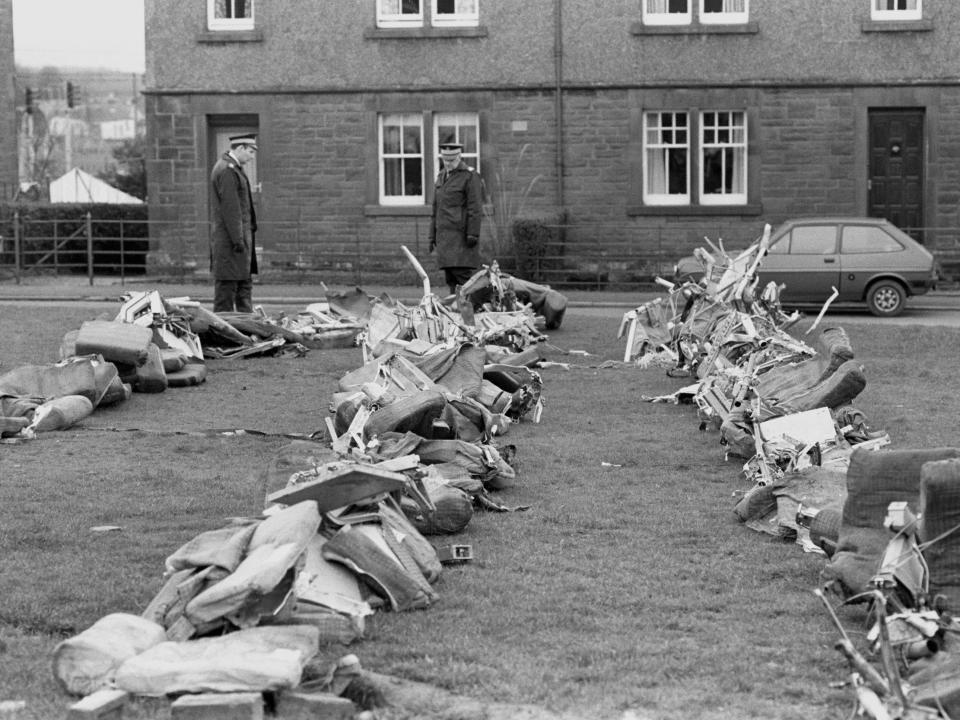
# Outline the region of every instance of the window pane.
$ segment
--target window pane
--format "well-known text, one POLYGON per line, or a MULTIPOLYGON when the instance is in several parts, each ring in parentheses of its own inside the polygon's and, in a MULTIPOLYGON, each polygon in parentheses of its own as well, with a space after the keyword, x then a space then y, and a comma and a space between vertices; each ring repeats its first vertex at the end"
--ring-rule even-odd
POLYGON ((900 243, 880 228, 861 226, 844 226, 842 234, 842 252, 851 254, 872 253, 897 252, 903 249, 900 243))
POLYGON ((385 158, 383 163, 384 171, 384 194, 390 196, 397 196, 403 194, 402 189, 403 185, 402 176, 402 163, 400 159, 396 158, 385 158))
POLYGON ((647 154, 648 164, 648 193, 656 195, 686 195, 688 191, 687 186, 687 151, 679 149, 650 149, 647 154))
POLYGON ((423 194, 422 173, 422 163, 420 158, 408 158, 403 161, 404 183, 404 195, 409 196, 418 196, 423 194))
POLYGON ((688 194, 687 151, 683 150, 673 149, 668 152, 667 163, 668 185, 667 190, 668 194, 680 194, 684 195, 688 194))
POLYGON ((659 14, 668 13, 686 13, 688 10, 688 0, 646 0, 645 10, 649 13, 659 14))
POLYGON ((460 127, 460 141, 464 146, 464 154, 471 155, 476 155, 478 150, 477 127, 472 125, 465 125, 460 127))
POLYGON ((437 14, 475 15, 477 12, 477 0, 436 0, 436 10, 437 14))
POLYGON ((386 15, 419 14, 419 0, 380 0, 380 13, 386 15))
POLYGON ((730 149, 714 149, 704 150, 704 174, 703 193, 708 194, 728 194, 736 191, 734 187, 737 182, 741 181, 742 175, 736 174, 735 159, 730 149))
POLYGON ((436 136, 438 146, 445 143, 450 143, 457 142, 457 129, 455 125, 444 125, 438 123, 436 136))
POLYGON ((768 250, 768 254, 777 254, 775 255, 787 254, 789 250, 789 235, 787 235, 771 244, 768 250))
POLYGON ((385 124, 383 130, 383 147, 382 149, 384 154, 399 154, 401 151, 401 128, 396 126, 388 126, 385 124))
POLYGON ((834 253, 836 249, 836 226, 810 226, 793 228, 792 235, 790 253, 795 255, 802 254, 828 255, 834 253))
POLYGON ((692 15, 690 11, 690 0, 644 0, 642 5, 643 11, 643 21, 648 24, 658 25, 687 24, 691 22, 692 15))
POLYGON ((379 27, 407 27, 418 26, 422 24, 422 13, 420 0, 377 0, 377 23, 379 27))
POLYGON ((701 21, 708 23, 739 23, 748 21, 748 10, 747 6, 748 0, 700 0, 701 21))
POLYGON ((419 126, 408 126, 404 127, 403 140, 403 154, 421 154, 421 135, 419 126))
POLYGON ((918 0, 876 0, 876 9, 881 10, 895 11, 916 10, 917 8, 918 0))
POLYGON ((476 25, 478 21, 478 0, 433 0, 433 15, 432 20, 434 24, 449 25, 476 25))

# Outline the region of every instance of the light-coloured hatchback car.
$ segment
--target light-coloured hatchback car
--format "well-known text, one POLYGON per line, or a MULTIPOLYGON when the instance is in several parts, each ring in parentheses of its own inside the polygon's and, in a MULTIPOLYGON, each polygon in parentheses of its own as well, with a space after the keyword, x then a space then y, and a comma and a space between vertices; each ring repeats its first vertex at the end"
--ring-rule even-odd
MULTIPOLYGON (((835 303, 865 303, 873 315, 892 316, 901 314, 908 296, 924 294, 936 286, 937 268, 933 255, 915 240, 885 219, 850 217, 810 217, 785 221, 773 231, 768 252, 761 262, 759 270, 760 288, 772 281, 785 287, 780 296, 783 305, 822 304, 831 296, 833 287, 839 292, 835 303)), ((690 258, 685 258, 677 264, 678 273, 691 267, 690 258)))

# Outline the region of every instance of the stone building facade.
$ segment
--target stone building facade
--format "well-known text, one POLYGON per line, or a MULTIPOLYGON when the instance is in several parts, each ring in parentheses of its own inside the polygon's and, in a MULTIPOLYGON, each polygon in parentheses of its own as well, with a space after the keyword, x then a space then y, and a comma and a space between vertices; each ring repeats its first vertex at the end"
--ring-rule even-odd
POLYGON ((710 238, 744 246, 770 224, 799 215, 871 215, 887 217, 933 247, 951 253, 958 225, 960 130, 954 110, 960 106, 960 60, 951 47, 960 23, 960 5, 932 0, 852 0, 837 4, 798 0, 537 0, 517 4, 508 0, 375 0, 322 4, 278 0, 226 3, 228 17, 217 17, 215 0, 146 0, 148 187, 154 264, 207 268, 208 170, 232 132, 257 131, 261 143, 254 176, 264 267, 333 269, 361 261, 393 269, 406 265, 399 244, 425 257, 437 142, 452 136, 467 143, 466 159, 478 165, 490 198, 484 243, 491 257, 504 247, 493 231, 516 214, 560 225, 565 269, 602 260, 625 276, 652 272, 710 238))
POLYGON ((0 195, 7 200, 11 199, 18 186, 18 117, 17 106, 23 104, 22 92, 16 86, 15 75, 12 0, 0 0, 0 79, 0 118, 2 122, 0 129, 0 195))

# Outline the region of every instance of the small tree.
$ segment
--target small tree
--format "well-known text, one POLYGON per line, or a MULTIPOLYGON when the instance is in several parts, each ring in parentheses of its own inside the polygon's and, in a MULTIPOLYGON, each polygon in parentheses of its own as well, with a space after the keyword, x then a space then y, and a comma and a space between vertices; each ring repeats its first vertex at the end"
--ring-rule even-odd
POLYGON ((522 162, 530 144, 523 144, 513 163, 503 164, 495 163, 493 169, 493 186, 489 195, 490 203, 484 205, 484 215, 491 233, 493 257, 500 258, 510 255, 518 265, 520 261, 518 250, 513 241, 513 223, 521 215, 531 192, 542 177, 541 173, 524 182, 521 178, 521 171, 526 167, 522 162))
POLYGON ((20 117, 20 182, 37 183, 45 187, 50 177, 61 173, 62 162, 56 155, 56 145, 54 137, 50 134, 47 117, 38 107, 31 113, 23 113, 20 117))
POLYGON ((146 175, 144 155, 145 145, 144 136, 138 135, 132 139, 125 140, 112 151, 114 161, 111 166, 99 174, 100 179, 126 193, 142 200, 146 200, 146 175))

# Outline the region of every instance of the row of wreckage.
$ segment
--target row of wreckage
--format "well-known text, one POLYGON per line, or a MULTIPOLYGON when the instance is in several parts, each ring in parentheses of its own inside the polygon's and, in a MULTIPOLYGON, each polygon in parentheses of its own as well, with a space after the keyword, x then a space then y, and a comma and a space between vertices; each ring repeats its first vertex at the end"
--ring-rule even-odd
MULTIPOLYGON (((407 252, 423 280, 423 297, 416 306, 357 293, 332 294, 271 335, 262 316, 214 315, 188 299, 164 299, 154 292, 129 296, 115 319, 84 323, 54 368, 20 373, 45 378, 27 394, 46 402, 87 395, 99 401, 133 391, 159 391, 168 356, 184 356, 183 367, 166 372, 168 382, 185 368, 205 367, 204 360, 230 356, 257 347, 303 351, 304 339, 336 347, 321 335, 346 331, 363 356, 359 367, 343 376, 331 398, 325 441, 297 438, 280 449, 260 471, 268 492, 263 510, 199 534, 166 557, 163 586, 140 615, 113 612, 55 647, 53 676, 69 694, 84 696, 70 711, 85 718, 121 707, 130 696, 173 697, 172 712, 257 718, 267 692, 278 717, 351 717, 391 700, 384 677, 364 671, 351 653, 324 667, 319 650, 363 639, 366 618, 378 610, 404 611, 427 608, 439 598, 434 587, 444 564, 472 561, 471 545, 428 541, 463 532, 476 510, 512 511, 492 494, 515 484, 514 446, 499 442, 515 422, 542 419, 542 379, 536 369, 548 353, 544 329, 560 327, 567 300, 554 290, 502 274, 495 263, 475 274, 451 303, 434 296, 421 265, 407 252), (61 373, 87 367, 93 391, 73 394, 61 373), (309 339, 303 335, 307 325, 317 329, 309 339)), ((28 413, 13 442, 44 429, 28 413)), ((0 381, 5 396, 23 389, 4 376, 0 381)))
POLYGON ((84 321, 79 328, 66 332, 59 348, 60 362, 37 365, 24 365, 0 376, 0 442, 14 443, 33 438, 38 433, 69 428, 99 408, 127 401, 133 393, 159 393, 171 388, 196 386, 206 381, 208 359, 272 354, 303 355, 312 348, 346 347, 352 345, 363 324, 336 301, 309 305, 294 317, 268 317, 259 306, 254 314, 233 313, 215 314, 188 298, 163 298, 158 291, 128 293, 115 317, 84 321))
POLYGON ((858 714, 876 719, 960 717, 960 623, 953 618, 960 605, 960 449, 882 449, 891 442, 886 432, 871 430, 864 413, 852 405, 867 381, 843 327, 819 327, 832 297, 802 335, 797 328, 799 313, 784 313, 776 284, 760 288, 757 271, 769 246, 769 225, 760 238, 739 254, 728 254, 721 241, 696 250, 704 271, 701 279, 674 283, 660 278, 668 293, 625 313, 617 336, 627 339, 624 360, 645 367, 665 367, 668 375, 692 381, 672 394, 645 400, 695 405, 701 429, 717 429, 726 455, 744 460, 743 475, 751 485, 734 506, 736 517, 754 530, 797 541, 805 550, 825 559, 817 594, 841 634, 835 648, 849 661, 849 675, 841 682, 855 693, 858 714), (870 627, 864 648, 857 648, 833 610, 836 602, 865 607, 870 627))

